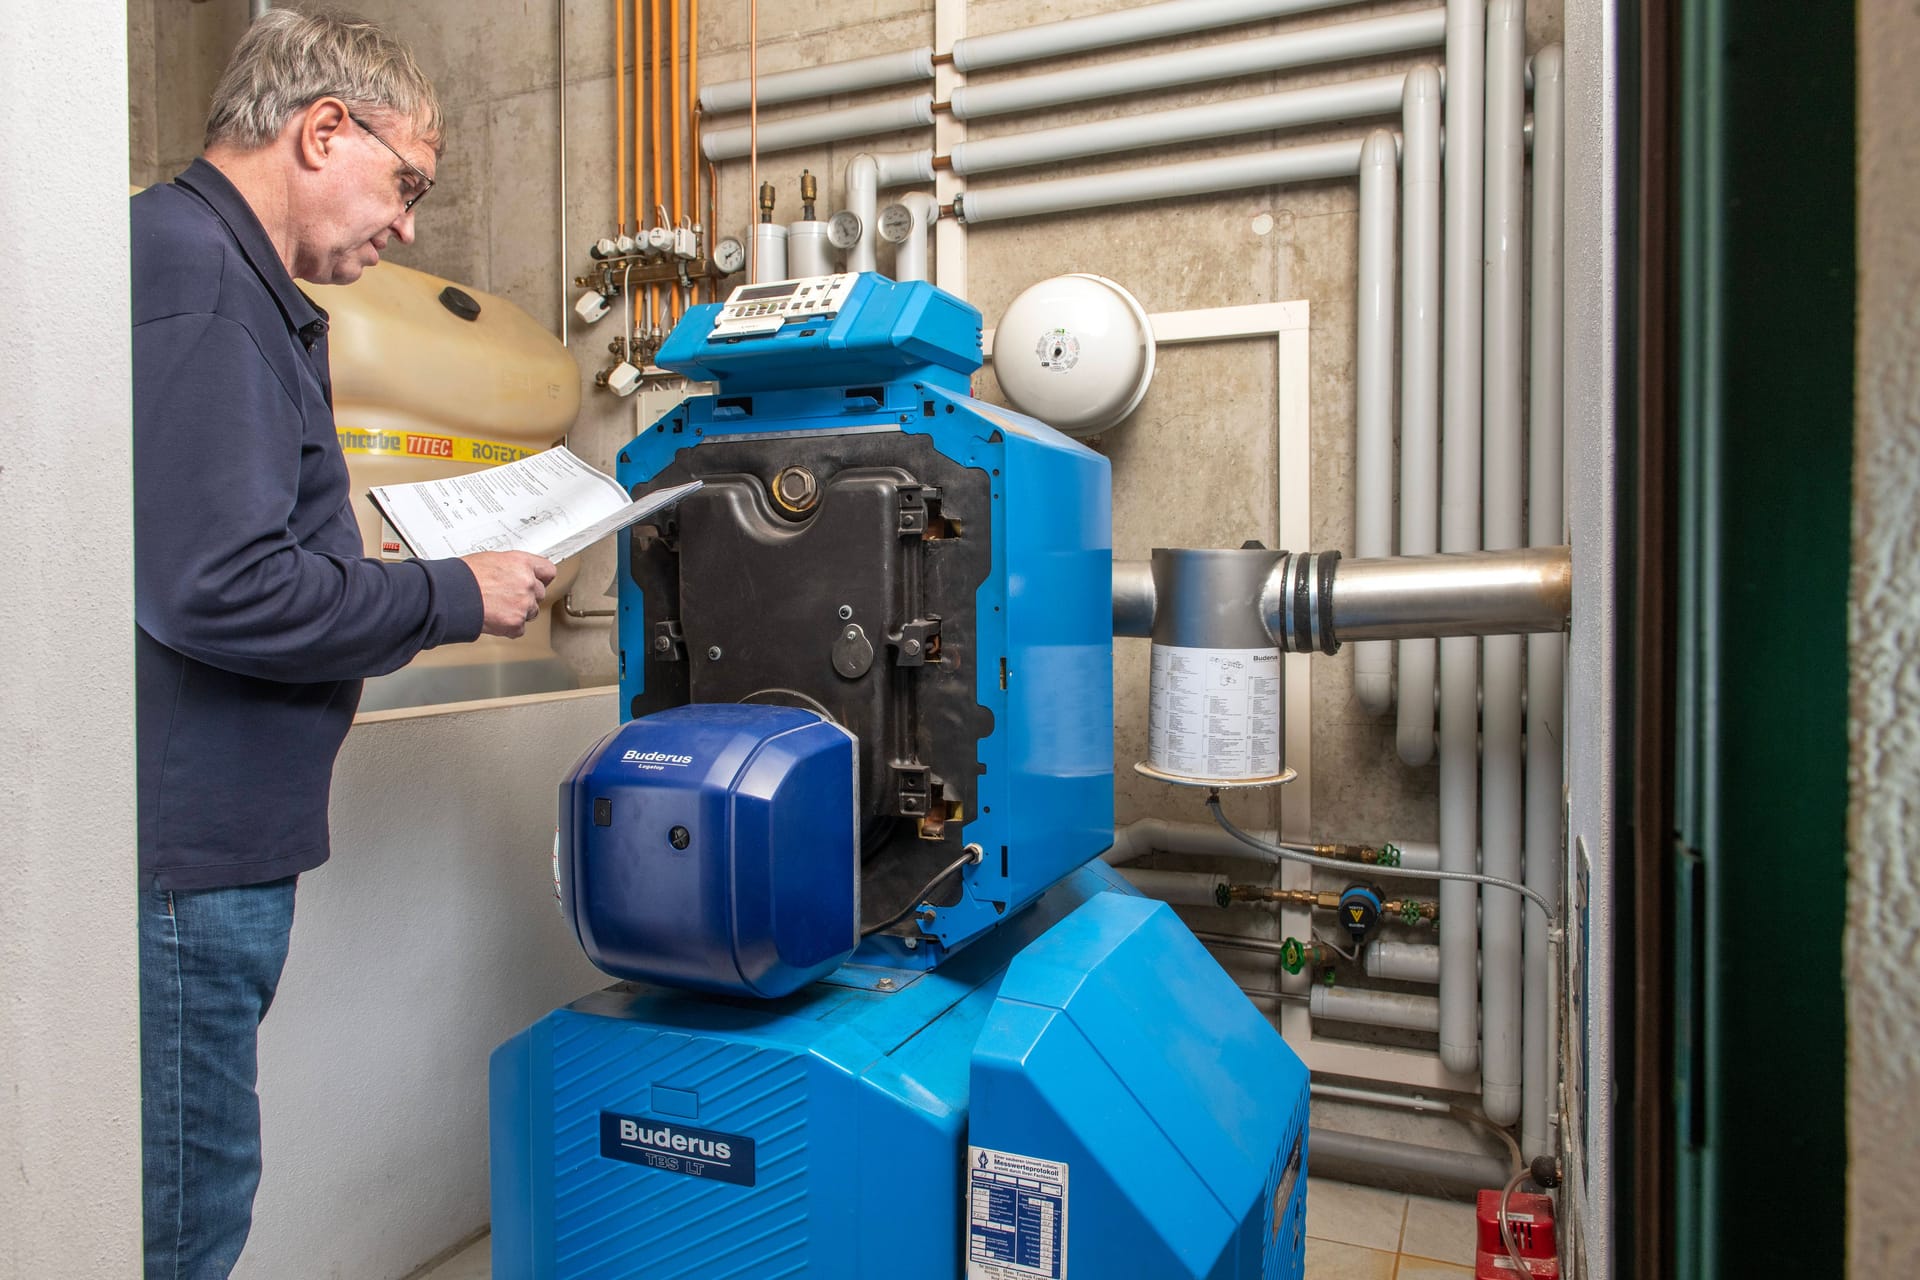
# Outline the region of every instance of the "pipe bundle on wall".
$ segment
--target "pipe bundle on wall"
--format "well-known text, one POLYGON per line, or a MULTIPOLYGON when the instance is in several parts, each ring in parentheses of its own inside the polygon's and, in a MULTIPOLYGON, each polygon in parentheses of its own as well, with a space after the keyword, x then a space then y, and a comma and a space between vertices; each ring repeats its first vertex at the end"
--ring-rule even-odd
MULTIPOLYGON (((1440 252, 1441 238, 1441 82, 1437 69, 1422 65, 1407 73, 1403 97, 1402 348, 1400 457, 1401 463, 1399 553, 1408 557, 1438 552, 1439 418, 1441 329, 1440 252)), ((1404 763, 1422 767, 1432 759, 1434 748, 1434 702, 1437 643, 1432 637, 1399 641, 1396 749, 1404 763)))
POLYGON ((1400 103, 1404 76, 1388 75, 1173 110, 1013 134, 955 145, 949 158, 954 173, 974 175, 1113 153, 1389 113, 1400 103))
MULTIPOLYGON (((1366 559, 1392 555, 1393 455, 1394 236, 1398 161, 1393 133, 1375 129, 1363 143, 1359 180, 1358 314, 1355 359, 1356 398, 1355 487, 1355 554, 1366 559)), ((1364 709, 1372 713, 1384 712, 1391 702, 1391 642, 1363 641, 1354 645, 1354 690, 1364 709)))
MULTIPOLYGON (((1487 11, 1483 391, 1483 547, 1491 551, 1523 545, 1521 395, 1523 338, 1520 248, 1524 170, 1524 32, 1519 0, 1491 0, 1487 11)), ((1481 845, 1483 873, 1514 881, 1522 879, 1521 636, 1500 634, 1483 640, 1481 845)), ((1483 1104, 1490 1119, 1503 1126, 1518 1120, 1521 1100, 1521 899, 1513 893, 1491 889, 1481 892, 1483 1104)))
POLYGON ((1443 9, 1432 9, 1145 57, 1090 68, 1071 70, 957 89, 950 102, 956 118, 975 120, 1114 96, 1221 80, 1341 60, 1432 47, 1440 41, 1447 26, 1443 9))
MULTIPOLYGON (((1452 552, 1478 549, 1481 452, 1481 292, 1484 15, 1481 0, 1450 0, 1447 8, 1444 182, 1442 441, 1441 551, 1452 552)), ((1443 870, 1474 873, 1478 843, 1478 640, 1451 637, 1440 642, 1439 830, 1443 870)), ((1440 886, 1442 969, 1439 993, 1441 1058, 1447 1068, 1463 1075, 1479 1068, 1477 889, 1468 883, 1448 882, 1440 886)))

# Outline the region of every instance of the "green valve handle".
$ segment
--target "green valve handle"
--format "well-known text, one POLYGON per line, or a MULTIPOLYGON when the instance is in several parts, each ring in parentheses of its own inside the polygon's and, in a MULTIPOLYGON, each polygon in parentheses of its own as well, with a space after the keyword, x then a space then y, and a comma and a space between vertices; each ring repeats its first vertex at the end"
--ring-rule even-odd
POLYGON ((1402 852, 1398 847, 1390 842, 1381 846, 1378 851, 1378 865, 1386 867, 1397 867, 1402 865, 1402 852))
POLYGON ((1304 948, 1297 938, 1288 937, 1281 946, 1280 956, 1281 964, 1289 974, 1299 974, 1305 966, 1305 955, 1304 948))
POLYGON ((1409 899, 1403 901, 1401 914, 1406 924, 1410 926, 1420 924, 1421 918, 1419 904, 1409 899))
POLYGON ((1329 965, 1323 971, 1322 979, 1325 986, 1332 989, 1336 984, 1336 973, 1335 968, 1329 965))

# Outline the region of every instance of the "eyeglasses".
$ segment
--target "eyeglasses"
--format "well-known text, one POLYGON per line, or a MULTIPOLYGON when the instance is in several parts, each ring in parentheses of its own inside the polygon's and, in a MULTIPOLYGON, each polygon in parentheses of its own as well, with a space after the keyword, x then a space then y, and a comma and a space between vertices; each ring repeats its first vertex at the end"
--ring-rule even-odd
POLYGON ((384 139, 363 121, 349 113, 348 118, 394 156, 411 174, 413 180, 403 185, 400 193, 403 199, 403 212, 410 212, 431 190, 435 184, 435 180, 403 156, 384 139))

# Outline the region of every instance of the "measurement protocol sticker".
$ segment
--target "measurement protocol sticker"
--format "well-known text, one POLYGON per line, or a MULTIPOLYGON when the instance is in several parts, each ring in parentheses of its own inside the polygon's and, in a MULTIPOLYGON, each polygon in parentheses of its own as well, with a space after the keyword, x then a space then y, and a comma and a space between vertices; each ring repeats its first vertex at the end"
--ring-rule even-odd
POLYGON ((603 1157, 640 1165, 647 1168, 750 1187, 755 1185, 755 1143, 751 1137, 701 1129, 654 1117, 630 1116, 604 1111, 600 1112, 600 1153, 603 1157))
POLYGON ((997 1150, 969 1146, 969 1221, 966 1280, 1067 1280, 1068 1165, 997 1150))

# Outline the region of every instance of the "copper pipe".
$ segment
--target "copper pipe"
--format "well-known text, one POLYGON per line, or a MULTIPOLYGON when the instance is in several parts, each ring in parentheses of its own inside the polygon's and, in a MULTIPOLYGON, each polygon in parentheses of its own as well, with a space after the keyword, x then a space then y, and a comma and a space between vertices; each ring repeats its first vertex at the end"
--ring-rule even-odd
POLYGON ((651 23, 652 44, 650 62, 651 88, 651 103, 654 108, 652 124, 652 180, 651 205, 656 210, 666 203, 668 188, 664 179, 665 125, 663 108, 665 96, 663 31, 659 0, 648 0, 651 23))
MULTIPOLYGON (((760 185, 757 173, 757 22, 758 0, 749 0, 749 136, 750 192, 757 193, 760 185)), ((757 278, 757 247, 758 237, 750 234, 748 246, 749 254, 749 280, 757 278)))
POLYGON ((669 61, 672 140, 671 204, 674 227, 679 227, 684 212, 682 188, 684 119, 680 46, 680 0, 669 0, 669 36, 665 51, 669 61))
MULTIPOLYGON (((691 125, 691 143, 688 160, 692 216, 698 220, 701 206, 699 163, 702 115, 698 102, 699 90, 698 52, 699 38, 699 0, 688 0, 688 102, 691 125)), ((710 257, 710 247, 714 232, 710 222, 705 229, 705 243, 702 247, 704 253, 710 257)), ((692 291, 692 301, 700 302, 700 288, 697 282, 692 291)))
MULTIPOLYGON (((717 167, 711 163, 707 163, 708 236, 710 245, 718 238, 717 209, 717 167)), ((718 279, 716 275, 709 275, 707 283, 708 289, 708 301, 718 301, 717 287, 718 279)), ((708 259, 711 260, 711 248, 708 259)))
POLYGON ((935 171, 946 171, 951 169, 952 165, 952 161, 950 156, 942 155, 935 155, 932 159, 932 166, 935 171))
POLYGON ((643 51, 643 26, 639 20, 639 0, 634 0, 634 231, 644 230, 647 225, 647 180, 643 163, 645 156, 645 136, 641 122, 647 118, 643 112, 643 74, 647 65, 643 51))
MULTIPOLYGON (((625 46, 625 18, 626 0, 615 0, 616 107, 617 207, 617 235, 625 235, 628 188, 627 183, 625 76, 624 52, 625 46)), ((562 92, 564 97, 565 67, 562 67, 562 92)))

